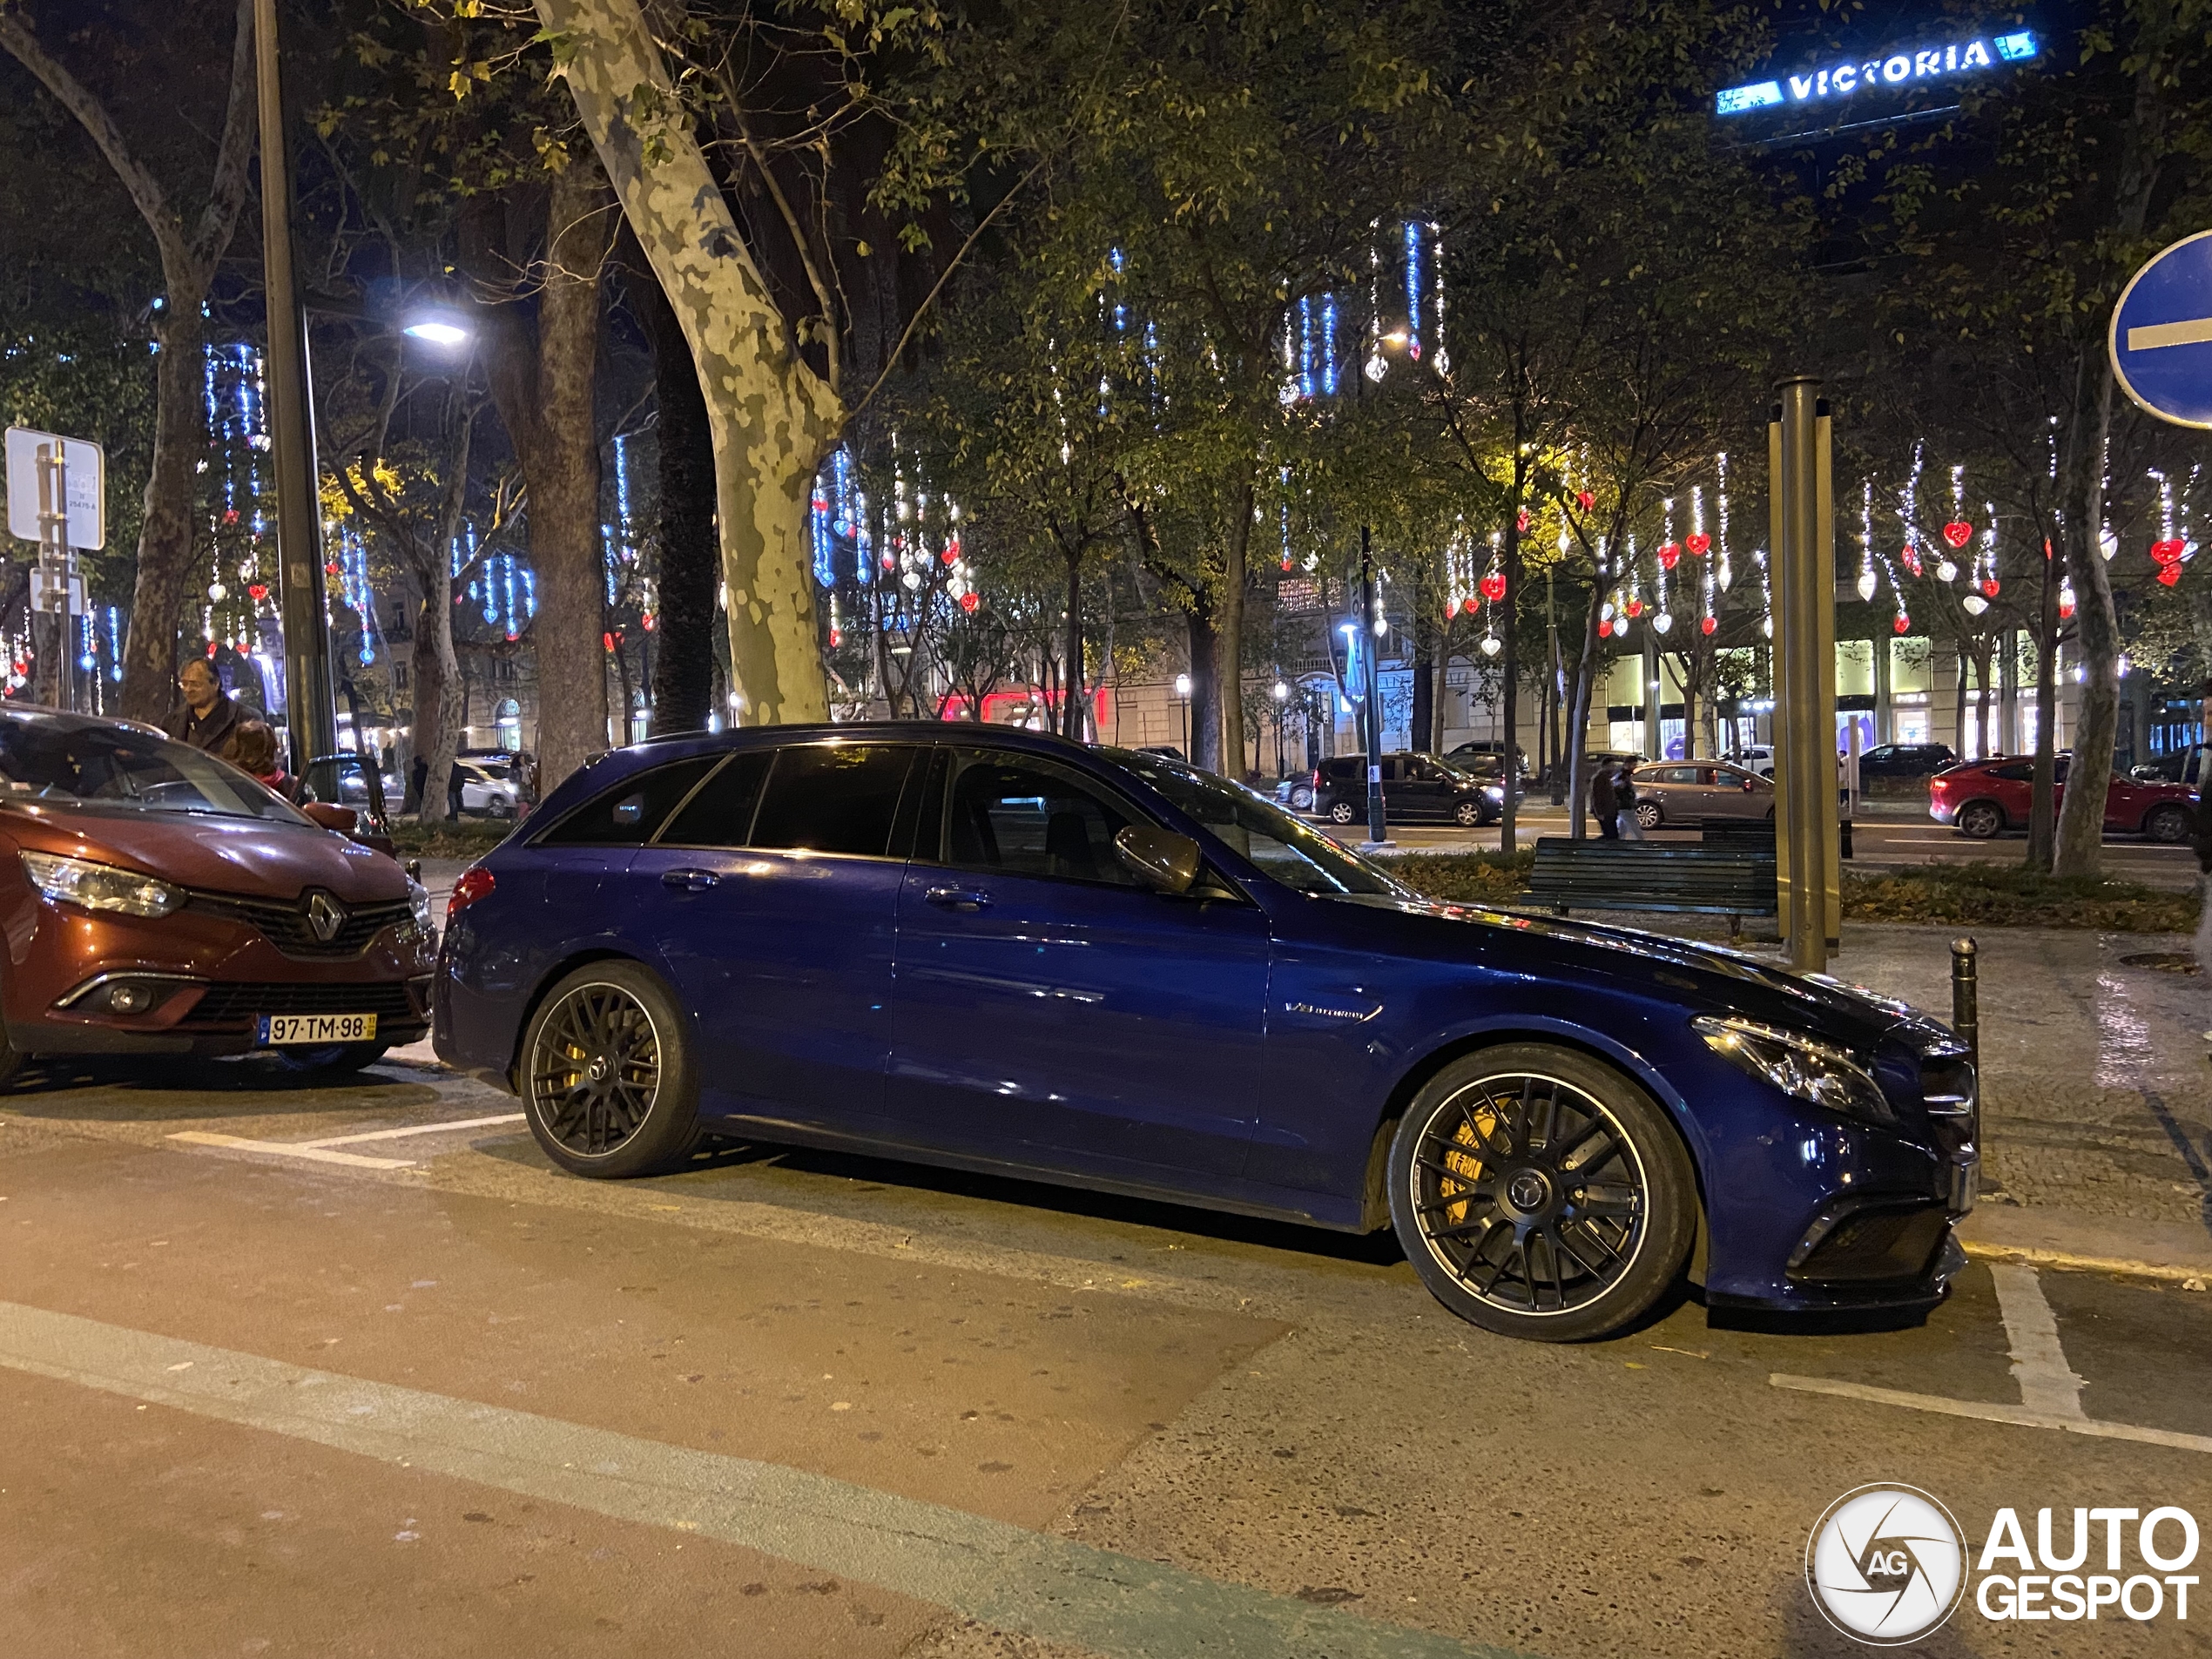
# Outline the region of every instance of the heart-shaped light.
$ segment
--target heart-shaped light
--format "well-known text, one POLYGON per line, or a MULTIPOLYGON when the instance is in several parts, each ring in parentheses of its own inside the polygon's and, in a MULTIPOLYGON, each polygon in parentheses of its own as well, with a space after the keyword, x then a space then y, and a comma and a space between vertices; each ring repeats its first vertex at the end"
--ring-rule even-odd
POLYGON ((1501 650, 1501 642, 1493 635, 1484 638, 1480 643, 1480 648, 1485 657, 1494 657, 1501 650))
POLYGON ((1899 635, 1906 633, 1910 625, 1909 617, 1900 612, 1893 620, 1893 633, 1899 635))
POLYGON ((2169 538, 2155 542, 2150 548, 2150 555, 2155 561, 2161 564, 2171 564, 2182 559, 2186 550, 2186 543, 2180 538, 2169 538))
POLYGON ((265 600, 267 595, 268 590, 266 584, 257 583, 250 585, 247 590, 251 597, 257 603, 265 600))
POLYGON ((1987 601, 1978 593, 1969 593, 1962 601, 1962 605, 1969 615, 1979 616, 1988 609, 1987 601))
POLYGON ((1657 632, 1663 635, 1670 631, 1673 620, 1669 613, 1661 612, 1655 617, 1653 626, 1657 632))
POLYGON ((1526 533, 1530 525, 1531 520, 1529 513, 1524 509, 1516 513, 1516 530, 1521 533, 1526 533))
POLYGON ((1600 637, 1608 637, 1614 631, 1614 625, 1610 619, 1602 617, 1597 627, 1597 631, 1600 637))
POLYGON ((1711 546, 1711 538, 1709 535, 1700 532, 1689 535, 1685 541, 1686 549, 1694 556, 1702 557, 1707 554, 1711 546))
POLYGON ((1280 570, 1285 572, 1290 572, 1293 568, 1293 562, 1290 556, 1285 554, 1280 562, 1280 570))
POLYGON ((2059 593, 2059 614, 2061 619, 2067 619, 2073 616, 2075 607, 2075 594, 2069 585, 2061 587, 2059 593))
POLYGON ((2107 528, 2101 532, 2099 545, 2101 556, 2108 562, 2114 556, 2119 550, 2117 535, 2107 528))
POLYGON ((218 579, 209 584, 206 590, 210 601, 219 602, 227 596, 227 588, 218 579))
POLYGON ((2177 584, 2181 576, 2181 566, 2177 563, 2168 563, 2161 566, 2157 574, 2157 579, 2161 583, 2170 587, 2177 584))
POLYGON ((1960 549, 1966 545, 1973 534, 1973 528, 1970 523, 1963 521, 1952 521, 1942 526, 1942 536, 1952 549, 1960 549))
POLYGON ((962 595, 959 602, 964 612, 973 613, 978 609, 981 597, 972 590, 962 595))
POLYGON ((1629 617, 1633 618, 1640 617, 1643 609, 1642 602, 1639 598, 1632 597, 1627 603, 1626 609, 1629 617))
POLYGON ((1578 492, 1575 498, 1580 509, 1586 514, 1593 510, 1595 503, 1595 494, 1585 489, 1578 492))
POLYGON ((1658 560, 1663 569, 1670 570, 1676 565, 1681 553, 1681 546, 1677 543, 1670 541, 1662 544, 1657 550, 1658 560))
POLYGON ((1924 574, 1923 562, 1916 547, 1909 545, 1901 551, 1901 561, 1910 574, 1917 578, 1924 574))
POLYGON ((1875 596, 1878 586, 1878 579, 1871 569, 1865 569, 1860 572, 1856 583, 1857 590, 1862 601, 1871 601, 1875 596))
POLYGON ((1506 590, 1506 579, 1502 572, 1493 572, 1483 576, 1478 585, 1483 597, 1495 604, 1503 598, 1506 590))
POLYGON ((1710 637, 1716 631, 1716 619, 1710 615, 1701 619, 1701 633, 1710 637))
POLYGON ((1959 568, 1955 563, 1946 558, 1941 561, 1937 567, 1937 574, 1939 580, 1948 583, 1955 580, 1959 573, 1959 568))
POLYGON ((1993 599, 1998 596, 2000 590, 2000 583, 1997 578, 1993 577, 1982 582, 1981 590, 1984 596, 1993 599))

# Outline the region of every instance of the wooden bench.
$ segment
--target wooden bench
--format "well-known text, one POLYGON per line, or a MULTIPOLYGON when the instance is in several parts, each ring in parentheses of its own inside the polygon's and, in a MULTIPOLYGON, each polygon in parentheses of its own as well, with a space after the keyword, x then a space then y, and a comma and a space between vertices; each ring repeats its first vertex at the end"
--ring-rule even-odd
POLYGON ((1740 938, 1743 916, 1777 914, 1776 858, 1770 826, 1762 846, 1747 835, 1727 833, 1717 842, 1668 844, 1545 837, 1537 840, 1527 897, 1562 916, 1577 908, 1723 914, 1730 918, 1730 939, 1740 938))

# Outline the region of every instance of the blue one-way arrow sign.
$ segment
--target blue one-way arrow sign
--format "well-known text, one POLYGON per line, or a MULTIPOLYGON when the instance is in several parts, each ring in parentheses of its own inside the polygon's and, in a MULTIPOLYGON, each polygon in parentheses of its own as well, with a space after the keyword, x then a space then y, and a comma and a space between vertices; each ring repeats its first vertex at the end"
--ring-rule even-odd
POLYGON ((2212 230, 2178 241, 2155 256, 2132 278, 2114 309, 2108 334, 2108 351, 2116 381, 2131 400, 2149 413, 2175 424, 2212 429, 2212 230))

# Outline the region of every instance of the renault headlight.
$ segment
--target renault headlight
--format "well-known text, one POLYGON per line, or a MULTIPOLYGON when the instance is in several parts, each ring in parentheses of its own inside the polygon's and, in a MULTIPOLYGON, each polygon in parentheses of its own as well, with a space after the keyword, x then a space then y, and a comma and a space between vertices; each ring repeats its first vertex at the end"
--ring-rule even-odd
POLYGON ((415 927, 423 937, 434 936, 434 911, 429 895, 424 886, 410 876, 407 880, 408 894, 412 908, 415 927))
POLYGON ((148 918, 165 916, 183 905, 186 894, 172 886, 134 871, 72 858, 24 851, 19 855, 30 880, 46 898, 92 910, 118 912, 148 918))
POLYGON ((1791 1096, 1866 1122, 1895 1126, 1898 1118, 1873 1078, 1844 1049, 1808 1035, 1736 1018, 1700 1015, 1690 1022, 1707 1044, 1749 1074, 1772 1084, 1791 1096))

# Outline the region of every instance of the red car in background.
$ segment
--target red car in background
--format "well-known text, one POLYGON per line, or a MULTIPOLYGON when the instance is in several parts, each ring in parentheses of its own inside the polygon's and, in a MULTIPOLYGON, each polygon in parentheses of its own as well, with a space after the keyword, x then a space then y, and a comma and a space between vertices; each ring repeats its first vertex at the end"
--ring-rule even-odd
MULTIPOLYGON (((2033 759, 2012 757, 1965 764, 1936 774, 1929 784, 1931 817, 1973 839, 1991 839, 2009 828, 2026 828, 2030 817, 2033 759)), ((2138 833, 2157 842, 2178 843, 2189 839, 2199 794, 2182 784, 2134 779, 2114 774, 2107 783, 2104 827, 2107 833, 2138 833)), ((2055 757, 2056 796, 2062 798, 2071 756, 2062 753, 2055 757)))
POLYGON ((52 1055, 210 1055, 269 1049, 300 1070, 354 1069, 425 1035, 435 942, 427 894, 391 859, 320 824, 316 815, 353 816, 327 805, 298 811, 242 772, 142 725, 66 713, 10 708, 0 713, 0 1085, 33 1058, 52 1055))

